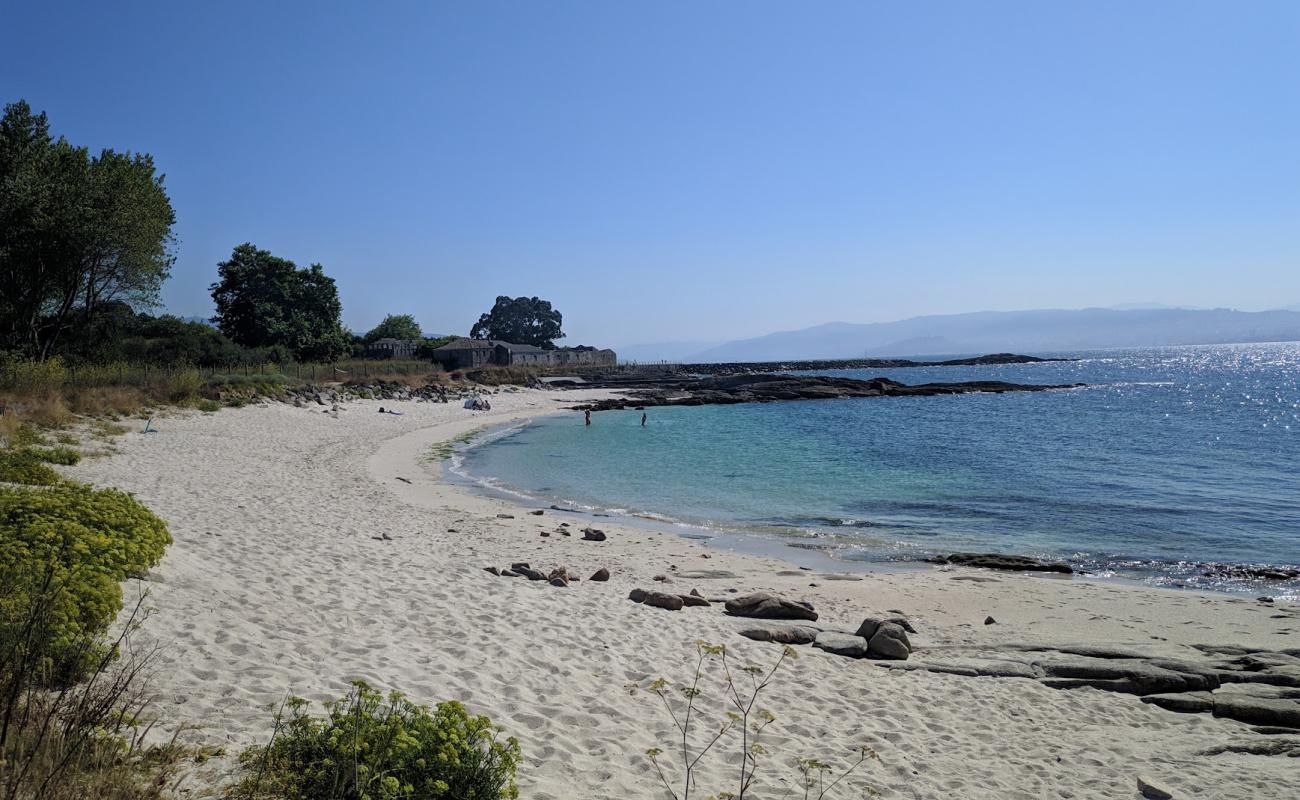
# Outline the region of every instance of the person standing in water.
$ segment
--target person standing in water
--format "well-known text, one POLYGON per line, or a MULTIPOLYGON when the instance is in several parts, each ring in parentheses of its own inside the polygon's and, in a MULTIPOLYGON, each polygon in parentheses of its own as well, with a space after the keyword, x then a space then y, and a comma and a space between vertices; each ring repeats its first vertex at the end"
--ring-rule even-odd
POLYGON ((643 411, 641 419, 641 427, 645 427, 647 423, 647 414, 643 411))
POLYGON ((588 426, 592 425, 591 418, 591 412, 588 408, 585 412, 585 425, 588 426))

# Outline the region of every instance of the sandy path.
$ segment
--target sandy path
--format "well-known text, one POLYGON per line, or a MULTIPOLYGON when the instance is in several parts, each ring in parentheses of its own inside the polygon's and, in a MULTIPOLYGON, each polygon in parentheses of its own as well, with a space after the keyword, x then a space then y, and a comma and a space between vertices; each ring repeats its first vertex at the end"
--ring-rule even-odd
MULTIPOLYGON (((157 434, 130 433, 119 440, 119 454, 67 470, 75 478, 128 489, 169 522, 176 543, 145 585, 157 610, 144 635, 165 645, 157 683, 163 716, 199 726, 198 738, 236 750, 269 734, 270 706, 289 692, 317 700, 340 694, 357 677, 427 702, 457 698, 503 725, 523 743, 522 796, 537 799, 662 797, 643 751, 670 741, 670 724, 651 697, 624 688, 655 676, 685 679, 697 638, 724 643, 741 658, 768 664, 777 648, 736 636, 737 622, 714 608, 664 612, 629 603, 626 592, 676 570, 718 569, 736 577, 673 581, 673 590, 717 594, 768 587, 815 603, 825 622, 852 627, 871 609, 902 609, 914 621, 922 647, 1017 641, 1124 643, 1184 656, 1196 642, 1296 646, 1297 619, 1241 599, 1068 580, 998 574, 985 583, 954 579, 979 573, 957 570, 862 574, 858 580, 833 580, 777 560, 721 551, 690 540, 599 520, 611 539, 599 544, 542 532, 572 518, 552 511, 543 516, 443 483, 437 466, 421 462, 430 445, 483 425, 553 410, 578 395, 529 391, 494 395, 491 414, 475 414, 452 404, 382 403, 405 412, 401 417, 374 413, 381 402, 353 402, 338 417, 279 404, 163 418, 157 434), (569 567, 584 577, 604 565, 613 580, 563 588, 491 576, 481 568, 520 560, 569 567)), ((796 756, 813 755, 842 764, 858 743, 875 747, 883 759, 852 786, 874 786, 887 798, 1132 798, 1136 774, 1153 775, 1193 798, 1292 798, 1300 768, 1295 759, 1242 755, 1199 756, 1209 746, 1256 737, 1244 725, 1203 715, 1178 715, 1097 690, 1056 691, 1034 682, 895 672, 803 648, 764 703, 780 720, 769 729, 762 798, 781 798, 796 756)), ((706 761, 704 795, 727 789, 733 766, 722 758, 706 761)), ((232 769, 227 758, 204 767, 207 780, 232 769)))

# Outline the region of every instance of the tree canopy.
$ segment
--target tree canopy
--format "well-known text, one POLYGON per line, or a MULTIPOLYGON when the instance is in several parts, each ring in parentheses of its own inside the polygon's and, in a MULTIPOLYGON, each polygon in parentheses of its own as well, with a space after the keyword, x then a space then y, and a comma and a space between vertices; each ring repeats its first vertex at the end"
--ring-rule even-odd
POLYGON ((421 327, 411 314, 395 315, 389 314, 377 326, 364 335, 363 340, 365 344, 370 344, 380 339, 389 338, 404 340, 414 340, 422 338, 421 327))
POLYGON ((334 280, 326 275, 319 263, 300 270, 293 262, 246 243, 235 248, 229 260, 218 264, 219 281, 210 287, 217 312, 213 319, 221 332, 234 342, 245 347, 285 347, 300 361, 332 361, 348 353, 351 337, 341 324, 341 305, 334 280))
POLYGON ((174 210, 150 155, 105 150, 93 158, 87 149, 52 136, 46 114, 34 114, 25 101, 8 104, 0 121, 0 348, 14 349, 42 359, 50 354, 61 335, 73 324, 87 324, 101 304, 117 301, 136 307, 154 307, 174 260, 174 210))
POLYGON ((537 298, 498 296, 492 310, 482 315, 470 332, 470 337, 477 339, 497 339, 518 344, 529 344, 547 349, 555 349, 554 341, 563 338, 561 312, 552 308, 551 302, 537 298))

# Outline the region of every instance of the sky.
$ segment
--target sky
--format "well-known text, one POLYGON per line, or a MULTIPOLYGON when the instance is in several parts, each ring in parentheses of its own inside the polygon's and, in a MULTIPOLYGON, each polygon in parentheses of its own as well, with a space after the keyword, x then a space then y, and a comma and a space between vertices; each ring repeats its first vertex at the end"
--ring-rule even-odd
POLYGON ((163 300, 173 314, 207 316, 217 263, 246 240, 304 266, 317 261, 338 281, 346 325, 364 332, 388 313, 413 313, 428 333, 465 333, 498 294, 542 296, 564 313, 567 342, 610 345, 663 341, 722 341, 832 321, 875 322, 924 314, 1150 303, 1256 310, 1300 303, 1300 2, 1099 1, 1083 3, 1005 2, 382 2, 60 3, 9 3, 0 16, 0 101, 25 99, 74 144, 153 153, 177 212, 178 257, 163 300))

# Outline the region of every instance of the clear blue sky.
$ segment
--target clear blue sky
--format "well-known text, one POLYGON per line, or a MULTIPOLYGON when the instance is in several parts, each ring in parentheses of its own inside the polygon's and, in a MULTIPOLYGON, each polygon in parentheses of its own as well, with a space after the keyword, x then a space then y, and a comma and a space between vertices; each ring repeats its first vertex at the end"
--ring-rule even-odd
POLYGON ((721 340, 832 321, 880 321, 927 313, 1158 302, 1257 309, 1300 303, 1300 2, 735 2, 173 3, 10 3, 0 17, 0 99, 25 98, 76 144, 151 152, 164 171, 178 216, 179 258, 164 301, 175 314, 207 314, 215 264, 246 240, 305 265, 316 260, 338 279, 347 324, 364 331, 387 312, 415 314, 429 332, 465 332, 497 294, 541 294, 565 313, 571 343, 618 344, 663 340, 721 340))

